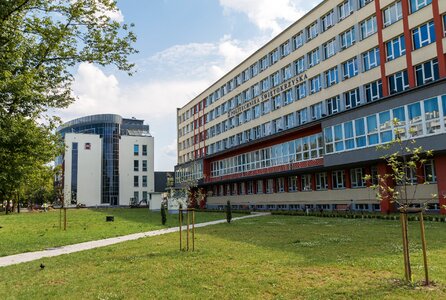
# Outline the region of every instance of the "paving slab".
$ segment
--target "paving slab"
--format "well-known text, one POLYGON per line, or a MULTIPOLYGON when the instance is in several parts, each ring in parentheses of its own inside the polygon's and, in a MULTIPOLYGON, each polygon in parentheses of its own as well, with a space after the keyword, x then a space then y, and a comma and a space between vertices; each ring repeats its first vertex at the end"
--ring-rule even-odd
MULTIPOLYGON (((0 257, 0 267, 2 267, 37 260, 48 257, 52 257, 67 254, 93 249, 107 246, 127 241, 136 240, 142 238, 156 236, 180 231, 178 226, 169 228, 145 232, 137 233, 116 237, 86 242, 75 244, 52 248, 40 251, 22 253, 8 256, 0 257)), ((195 224, 195 228, 198 228, 227 222, 225 218, 221 220, 219 220, 195 224)), ((234 221, 249 218, 270 215, 270 213, 253 213, 246 216, 238 217, 231 219, 234 221)), ((182 226, 182 230, 187 230, 187 225, 182 226)))

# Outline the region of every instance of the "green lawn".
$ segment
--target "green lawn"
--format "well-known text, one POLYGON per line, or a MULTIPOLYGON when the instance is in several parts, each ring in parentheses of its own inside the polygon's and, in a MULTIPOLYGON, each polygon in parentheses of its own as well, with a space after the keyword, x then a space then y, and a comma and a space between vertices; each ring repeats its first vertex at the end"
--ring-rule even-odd
MULTIPOLYGON (((132 241, 103 248, 8 267, 0 268, 0 280, 6 288, 0 289, 0 299, 204 299, 413 299, 446 299, 446 223, 426 222, 430 276, 436 283, 435 287, 428 288, 403 285, 400 281, 403 277, 400 237, 400 226, 398 221, 282 216, 266 216, 196 229, 196 252, 179 252, 178 247, 178 234, 171 234, 132 241), (44 270, 38 269, 41 261, 47 266, 44 270)), ((418 222, 410 222, 410 231, 414 281, 421 281, 423 274, 418 222)))
MULTIPOLYGON (((166 226, 162 226, 160 212, 150 212, 146 209, 111 208, 109 209, 71 209, 67 210, 67 231, 60 230, 59 223, 60 217, 59 210, 55 210, 48 212, 38 212, 30 213, 26 212, 18 214, 4 215, 0 215, 0 257, 18 253, 41 250, 48 248, 128 234, 153 230, 169 227, 178 226, 178 215, 172 215, 168 214, 166 226), (115 222, 105 222, 106 215, 114 215, 115 222)), ((224 213, 196 213, 196 223, 225 218, 224 213)))

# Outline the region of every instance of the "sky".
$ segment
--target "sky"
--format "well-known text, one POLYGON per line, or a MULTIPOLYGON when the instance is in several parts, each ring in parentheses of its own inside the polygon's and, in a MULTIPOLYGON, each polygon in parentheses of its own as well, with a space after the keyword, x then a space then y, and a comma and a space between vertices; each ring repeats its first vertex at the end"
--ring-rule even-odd
POLYGON ((128 118, 133 117, 144 120, 148 124, 155 141, 155 171, 172 171, 177 162, 177 148, 176 109, 184 105, 270 40, 284 29, 293 23, 323 0, 118 0, 118 10, 109 15, 118 22, 135 23, 134 31, 139 39, 134 46, 140 53, 130 56, 130 61, 136 64, 136 73, 130 77, 124 72, 88 63, 82 63, 75 68, 73 90, 77 100, 67 108, 56 112, 64 122, 91 114, 113 113, 128 118))

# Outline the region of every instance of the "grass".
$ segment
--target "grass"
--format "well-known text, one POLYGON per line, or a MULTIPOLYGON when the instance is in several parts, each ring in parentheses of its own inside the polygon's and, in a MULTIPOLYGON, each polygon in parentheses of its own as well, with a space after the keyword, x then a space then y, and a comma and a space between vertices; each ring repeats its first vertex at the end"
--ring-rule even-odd
MULTIPOLYGON (((88 241, 165 228, 167 227, 178 226, 178 215, 167 215, 167 225, 162 226, 160 212, 150 212, 146 209, 109 208, 111 209, 71 209, 67 210, 67 231, 60 230, 59 224, 60 216, 59 209, 44 213, 44 212, 25 213, 6 215, 0 215, 0 257, 3 256, 25 252, 41 250, 48 248, 88 241), (104 222, 107 215, 114 215, 114 222, 104 222)), ((196 223, 204 222, 219 219, 224 219, 225 215, 221 213, 200 213, 196 212, 196 223)))
MULTIPOLYGON (((179 252, 178 247, 178 234, 171 234, 138 240, 92 250, 8 267, 0 268, 0 282, 5 283, 7 288, 0 290, 0 299, 46 299, 50 298, 73 299, 264 299, 446 299, 446 223, 426 223, 430 277, 436 282, 433 287, 422 287, 402 284, 403 270, 399 222, 387 220, 349 219, 281 216, 266 216, 196 229, 196 252, 179 252), (41 261, 47 266, 43 271, 39 267, 41 261)), ((418 223, 410 222, 410 231, 412 264, 415 282, 421 281, 423 277, 421 250, 418 223)))

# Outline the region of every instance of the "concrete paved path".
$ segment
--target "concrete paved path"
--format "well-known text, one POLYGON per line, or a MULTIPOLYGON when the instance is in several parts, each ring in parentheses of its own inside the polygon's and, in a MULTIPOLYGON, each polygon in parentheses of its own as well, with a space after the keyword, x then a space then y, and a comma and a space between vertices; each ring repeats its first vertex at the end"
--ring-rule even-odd
MULTIPOLYGON (((111 245, 127 241, 135 240, 141 238, 161 235, 180 231, 178 227, 170 228, 139 233, 93 241, 91 241, 44 250, 40 251, 23 253, 2 257, 0 257, 0 267, 12 265, 37 260, 43 258, 56 256, 78 252, 111 245)), ((216 224, 225 223, 226 219, 219 220, 196 224, 195 228, 203 227, 216 224)), ((271 213, 255 213, 250 215, 233 218, 232 221, 255 217, 268 215, 271 213)), ((187 226, 182 226, 182 230, 185 230, 187 226)))

